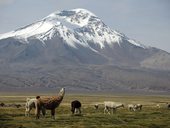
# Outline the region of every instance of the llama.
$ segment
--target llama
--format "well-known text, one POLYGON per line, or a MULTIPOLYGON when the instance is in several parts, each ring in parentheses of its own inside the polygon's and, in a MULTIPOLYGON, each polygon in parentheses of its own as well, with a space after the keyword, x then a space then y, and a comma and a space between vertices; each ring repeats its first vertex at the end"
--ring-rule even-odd
POLYGON ((142 110, 142 106, 144 105, 139 104, 137 104, 134 106, 136 110, 142 110))
POLYGON ((136 105, 132 104, 128 104, 128 110, 131 111, 136 111, 136 105))
POLYGON ((36 119, 39 119, 40 114, 40 110, 47 110, 45 109, 51 110, 51 116, 54 120, 55 118, 55 109, 59 106, 63 99, 65 94, 65 88, 62 88, 59 93, 58 96, 46 97, 42 98, 38 98, 36 102, 35 103, 35 109, 36 107, 35 111, 36 119))
POLYGON ((105 101, 104 104, 104 115, 106 112, 106 110, 108 114, 110 114, 109 110, 110 112, 112 108, 112 113, 117 110, 117 108, 123 107, 125 106, 121 103, 118 103, 110 101, 105 101))
POLYGON ((35 103, 37 99, 35 98, 29 99, 31 98, 27 98, 26 100, 25 109, 25 116, 30 116, 30 112, 34 107, 35 109, 35 103))
MULTIPOLYGON (((26 108, 25 112, 25 116, 30 116, 30 113, 33 108, 35 108, 35 103, 37 100, 38 98, 39 100, 40 96, 36 96, 36 98, 28 98, 26 99, 25 110, 26 108)), ((44 111, 43 114, 44 115, 45 115, 44 111)))
POLYGON ((80 115, 81 113, 81 105, 80 101, 76 100, 74 101, 72 101, 71 104, 71 108, 72 114, 79 112, 80 115))

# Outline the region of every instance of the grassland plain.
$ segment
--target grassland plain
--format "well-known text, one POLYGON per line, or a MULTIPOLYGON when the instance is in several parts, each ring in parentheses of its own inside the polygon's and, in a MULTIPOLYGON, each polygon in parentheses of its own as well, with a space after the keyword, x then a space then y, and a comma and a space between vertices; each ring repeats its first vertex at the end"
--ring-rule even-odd
MULTIPOLYGON (((72 95, 66 95, 63 101, 60 106, 56 110, 56 119, 54 120, 50 118, 50 113, 48 110, 46 117, 36 120, 34 114, 34 109, 31 113, 31 117, 25 117, 24 113, 25 111, 24 106, 20 108, 10 107, 0 107, 0 128, 170 128, 170 111, 166 107, 166 102, 170 102, 170 96, 158 96, 134 95, 136 96, 130 95, 113 95, 109 94, 101 95, 76 94, 72 95), (116 112, 111 115, 103 114, 103 106, 101 105, 98 110, 95 110, 93 105, 97 102, 99 103, 103 103, 103 101, 108 101, 108 100, 112 101, 121 102, 125 104, 125 108, 118 109, 116 112), (82 115, 72 115, 70 109, 70 102, 76 99, 80 100, 82 103, 82 115), (138 103, 143 104, 143 110, 135 112, 129 112, 126 105, 131 103, 138 103), (161 108, 156 107, 157 104, 160 104, 161 108)), ((0 102, 7 104, 25 104, 26 97, 35 97, 35 94, 23 95, 25 94, 6 94, 4 93, 0 95, 0 102)), ((42 96, 46 96, 48 94, 38 94, 42 96)), ((52 95, 54 94, 49 94, 52 95)))

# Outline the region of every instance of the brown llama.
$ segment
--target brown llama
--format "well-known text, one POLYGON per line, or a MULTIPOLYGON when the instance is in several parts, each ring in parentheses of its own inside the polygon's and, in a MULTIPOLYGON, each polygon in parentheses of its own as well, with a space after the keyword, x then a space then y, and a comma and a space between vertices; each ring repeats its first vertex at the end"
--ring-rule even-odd
POLYGON ((44 110, 44 114, 45 113, 45 109, 50 110, 51 110, 51 116, 54 120, 55 118, 55 109, 59 106, 62 101, 65 94, 65 88, 62 88, 59 93, 58 96, 44 97, 38 98, 36 103, 35 104, 35 109, 36 107, 35 111, 36 119, 39 119, 40 115, 40 111, 43 110, 44 110))
POLYGON ((75 112, 79 112, 80 115, 81 113, 81 102, 77 100, 75 100, 71 102, 71 110, 73 115, 75 112))

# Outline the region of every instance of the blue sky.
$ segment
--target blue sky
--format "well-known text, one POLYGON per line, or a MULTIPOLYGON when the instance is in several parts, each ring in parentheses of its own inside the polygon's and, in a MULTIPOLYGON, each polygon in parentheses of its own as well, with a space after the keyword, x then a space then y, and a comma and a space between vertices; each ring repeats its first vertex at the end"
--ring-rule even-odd
POLYGON ((46 16, 55 11, 60 10, 64 10, 76 8, 84 8, 89 10, 95 14, 99 17, 111 28, 119 31, 123 33, 130 38, 134 39, 141 42, 143 44, 155 47, 160 48, 169 52, 170 52, 170 0, 0 0, 0 34, 22 27, 38 20, 46 16))

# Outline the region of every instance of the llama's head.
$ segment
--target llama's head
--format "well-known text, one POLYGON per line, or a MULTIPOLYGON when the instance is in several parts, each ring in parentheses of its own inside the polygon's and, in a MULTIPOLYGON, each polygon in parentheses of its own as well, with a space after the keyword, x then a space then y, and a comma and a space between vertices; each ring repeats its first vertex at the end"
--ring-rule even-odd
POLYGON ((59 96, 64 96, 65 92, 65 88, 62 88, 59 93, 59 96))
POLYGON ((36 96, 36 99, 39 99, 40 97, 41 96, 36 96))

